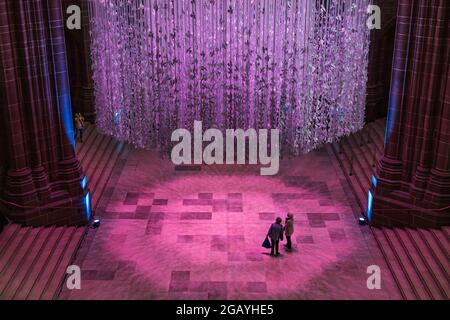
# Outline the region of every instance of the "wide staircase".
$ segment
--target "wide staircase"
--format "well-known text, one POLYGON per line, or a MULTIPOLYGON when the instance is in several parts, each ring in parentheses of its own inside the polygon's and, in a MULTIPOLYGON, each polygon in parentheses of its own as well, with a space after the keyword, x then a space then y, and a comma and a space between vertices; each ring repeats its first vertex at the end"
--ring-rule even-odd
POLYGON ((119 141, 109 136, 98 133, 94 125, 89 125, 87 128, 83 138, 85 142, 77 144, 77 155, 81 162, 91 193, 91 201, 94 212, 99 202, 101 196, 107 184, 107 182, 120 155, 131 146, 123 142, 119 141))
MULTIPOLYGON (((440 229, 384 228, 370 227, 403 298, 409 300, 436 300, 449 299, 450 295, 449 284, 450 258, 449 254, 450 246, 450 227, 444 227, 440 229)), ((335 156, 354 194, 361 211, 366 213, 368 195, 377 162, 382 157, 384 146, 384 136, 386 119, 380 119, 369 124, 362 130, 344 138, 339 141, 327 146, 329 153, 335 156)))
MULTIPOLYGON (((48 300, 57 298, 65 279, 67 268, 75 258, 78 249, 87 231, 88 226, 69 226, 31 227, 21 226, 17 224, 8 224, 0 235, 0 299, 5 300, 15 299, 20 300, 24 299, 35 300, 41 299, 48 300)), ((128 146, 112 138, 98 133, 93 125, 89 125, 86 130, 83 143, 77 143, 77 153, 88 180, 89 187, 91 191, 91 204, 94 213, 115 164, 120 155, 128 146)))

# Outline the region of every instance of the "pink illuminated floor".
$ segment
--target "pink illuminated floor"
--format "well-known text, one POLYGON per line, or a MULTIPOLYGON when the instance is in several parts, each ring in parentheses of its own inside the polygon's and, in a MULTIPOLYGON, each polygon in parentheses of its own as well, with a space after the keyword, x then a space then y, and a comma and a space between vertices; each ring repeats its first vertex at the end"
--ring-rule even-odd
POLYGON ((398 299, 400 296, 369 229, 358 225, 356 207, 338 170, 327 152, 323 149, 305 156, 282 161, 279 175, 272 177, 259 176, 259 168, 254 166, 209 166, 175 168, 171 162, 148 151, 133 150, 119 161, 96 213, 102 218, 100 229, 91 230, 77 258, 82 270, 82 289, 71 291, 64 288, 59 298, 82 299, 398 299), (284 219, 288 210, 295 214, 294 251, 286 252, 281 248, 282 257, 272 258, 261 245, 270 224, 278 214, 284 219), (366 285, 368 265, 379 265, 382 271, 382 290, 369 290, 366 285))

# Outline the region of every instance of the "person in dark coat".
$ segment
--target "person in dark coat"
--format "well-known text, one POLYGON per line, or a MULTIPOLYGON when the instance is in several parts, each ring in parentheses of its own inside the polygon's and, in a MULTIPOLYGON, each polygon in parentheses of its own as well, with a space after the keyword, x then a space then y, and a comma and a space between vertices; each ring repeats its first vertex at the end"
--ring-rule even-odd
POLYGON ((283 227, 281 223, 282 221, 281 217, 277 217, 275 223, 273 223, 270 227, 267 235, 270 239, 271 243, 271 255, 273 256, 274 254, 278 256, 279 254, 279 242, 283 235, 283 227))
POLYGON ((294 220, 293 215, 292 213, 288 213, 285 221, 285 225, 284 229, 286 237, 287 243, 285 246, 287 250, 291 250, 292 248, 292 244, 291 237, 294 231, 294 220))

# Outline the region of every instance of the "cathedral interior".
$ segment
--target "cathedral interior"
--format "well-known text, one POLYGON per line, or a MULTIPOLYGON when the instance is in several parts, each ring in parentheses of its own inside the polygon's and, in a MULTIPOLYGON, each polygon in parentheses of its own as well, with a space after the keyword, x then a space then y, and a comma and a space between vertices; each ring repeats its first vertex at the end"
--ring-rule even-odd
POLYGON ((130 0, 0 0, 0 300, 439 300, 450 300, 450 3, 446 0, 243 0, 130 0), (262 175, 270 160, 276 172, 262 175), (183 150, 175 153, 177 141, 183 150), (381 279, 370 277, 381 272, 381 279), (239 145, 239 133, 245 134, 239 145))

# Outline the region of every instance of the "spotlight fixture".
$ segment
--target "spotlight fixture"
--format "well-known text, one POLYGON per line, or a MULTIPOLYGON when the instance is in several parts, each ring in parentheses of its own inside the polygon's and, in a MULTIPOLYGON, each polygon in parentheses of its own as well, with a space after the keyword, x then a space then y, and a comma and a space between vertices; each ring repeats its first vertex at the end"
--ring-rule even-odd
POLYGON ((95 217, 94 217, 91 223, 91 227, 93 228, 97 228, 100 226, 100 222, 101 223, 99 218, 95 217))
POLYGON ((367 222, 365 218, 364 217, 360 217, 358 220, 359 225, 367 225, 367 222))

